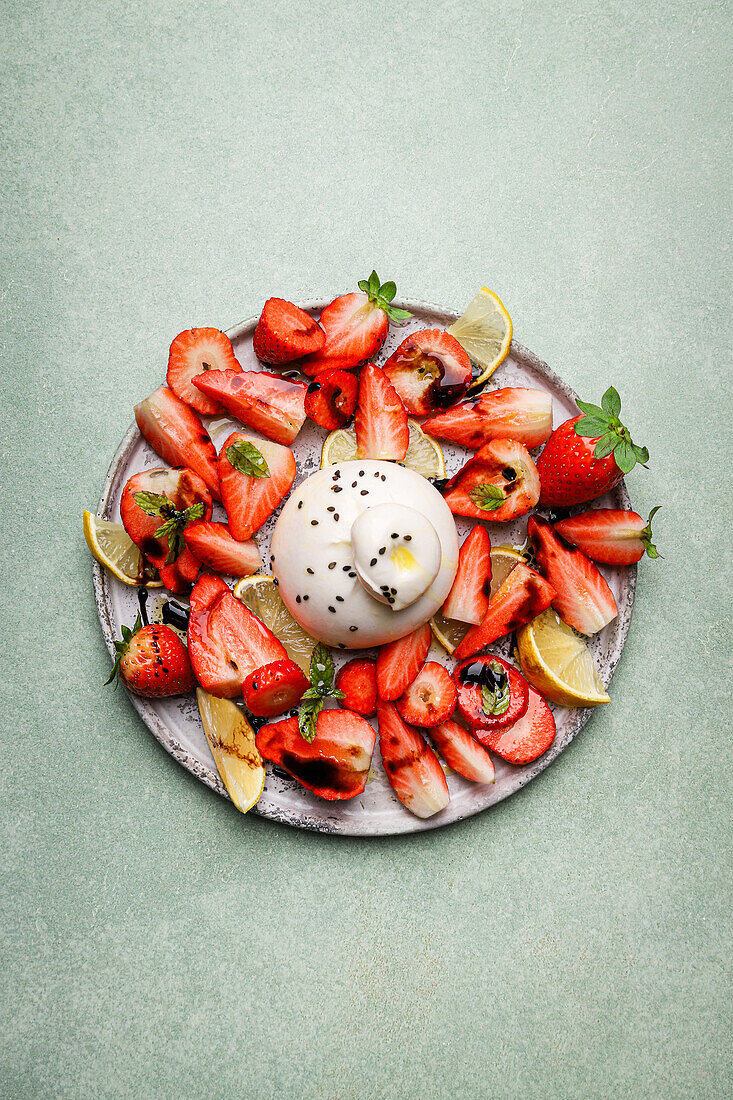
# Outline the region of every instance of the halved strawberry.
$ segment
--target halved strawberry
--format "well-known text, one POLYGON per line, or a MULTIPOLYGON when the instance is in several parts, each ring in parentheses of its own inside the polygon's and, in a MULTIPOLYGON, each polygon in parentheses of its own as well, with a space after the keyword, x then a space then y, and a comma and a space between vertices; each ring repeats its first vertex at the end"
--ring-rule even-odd
POLYGON ((296 475, 296 464, 292 451, 286 447, 234 431, 226 440, 219 455, 219 469, 223 502, 233 537, 241 541, 250 539, 278 506, 291 487, 296 475))
POLYGON ((310 315, 297 306, 283 299, 273 297, 266 301, 253 336, 253 347, 256 355, 260 360, 269 364, 283 364, 317 351, 323 347, 326 337, 325 331, 321 327, 310 315))
POLYGON ((415 415, 425 415, 452 404, 465 395, 472 378, 471 362, 467 353, 458 341, 446 331, 439 329, 429 329, 410 334, 389 357, 382 368, 399 395, 408 413, 415 415))
POLYGON ((295 439, 305 419, 305 383, 285 378, 280 375, 264 371, 238 371, 209 371, 193 378, 193 385, 212 397, 246 425, 276 442, 287 445, 295 439))
POLYGON ((453 714, 457 694, 456 687, 447 670, 441 663, 429 661, 425 663, 415 679, 395 704, 402 718, 410 724, 427 728, 438 725, 453 714))
POLYGON ((318 714, 315 738, 312 743, 304 739, 299 731, 298 718, 293 718, 264 726, 257 732, 256 745, 262 756, 287 772, 302 785, 320 797, 329 800, 350 799, 364 792, 369 771, 376 737, 375 729, 362 717, 346 709, 324 709, 318 714))
POLYGON ((373 271, 368 281, 364 279, 358 283, 361 293, 342 294, 324 308, 320 316, 320 323, 326 334, 326 341, 321 350, 300 360, 299 367, 307 376, 314 377, 327 368, 345 370, 360 366, 379 351, 387 335, 390 319, 399 321, 410 317, 411 313, 390 305, 396 293, 395 283, 391 281, 381 285, 377 274, 373 271))
POLYGON ((377 693, 376 664, 374 660, 357 658, 348 662, 340 668, 336 676, 335 687, 343 693, 342 706, 367 718, 375 714, 377 693))
POLYGON ((205 690, 217 696, 233 698, 241 693, 243 682, 252 671, 270 663, 287 659, 287 654, 283 646, 269 628, 234 596, 221 578, 205 573, 193 588, 190 599, 190 613, 188 627, 188 647, 192 665, 198 681, 205 690))
POLYGON ((451 799, 444 773, 435 754, 420 733, 405 724, 394 706, 379 699, 377 705, 380 750, 388 780, 398 798, 409 811, 421 818, 427 818, 443 810, 451 799))
POLYGON ((516 765, 524 765, 533 761, 543 754, 549 748, 556 736, 556 727, 554 718, 551 710, 541 695, 530 687, 528 708, 523 716, 512 727, 498 731, 488 736, 484 743, 494 752, 510 763, 516 765))
POLYGON ((481 649, 533 619, 549 607, 555 594, 554 588, 539 574, 522 563, 518 563, 511 571, 489 603, 485 617, 479 625, 471 627, 454 652, 455 659, 462 660, 476 653, 481 649))
POLYGON ((437 751, 451 769, 468 780, 477 783, 490 783, 495 781, 495 769, 493 761, 486 749, 457 722, 449 719, 430 730, 430 737, 437 751))
POLYGON ((473 730, 476 737, 485 744, 485 733, 512 726, 527 710, 529 696, 529 686, 519 671, 507 662, 493 655, 479 654, 464 661, 454 669, 453 677, 457 687, 457 707, 460 714, 473 730))
POLYGON ((182 401, 166 386, 162 386, 133 408, 139 430, 156 453, 172 466, 186 466, 202 478, 215 500, 220 500, 220 493, 216 451, 212 442, 197 413, 187 404, 182 401))
POLYGON ((187 593, 199 573, 200 562, 184 544, 185 531, 190 520, 186 516, 187 510, 200 506, 197 510, 207 521, 212 515, 212 497, 202 479, 186 467, 168 468, 161 467, 146 470, 132 476, 123 489, 120 504, 121 519, 127 533, 146 559, 159 570, 162 582, 173 593, 187 593), (169 534, 157 535, 161 528, 178 515, 180 521, 169 534))
POLYGON ((359 390, 359 379, 352 373, 340 370, 327 370, 320 373, 317 379, 308 386, 305 399, 305 413, 319 426, 329 431, 345 426, 354 414, 359 390))
POLYGON ((355 428, 359 458, 400 460, 405 457, 409 443, 409 430, 406 411, 400 398, 382 370, 370 362, 362 369, 359 388, 359 396, 355 421, 355 428))
POLYGON ((498 522, 508 521, 529 512, 539 501, 540 483, 535 465, 525 446, 513 440, 502 439, 489 441, 469 460, 447 484, 443 493, 446 502, 454 514, 498 522))
POLYGON ((245 704, 252 715, 262 717, 272 717, 285 712, 295 707, 309 686, 309 682, 297 664, 287 659, 269 663, 251 673, 244 681, 242 689, 245 704))
POLYGON ((505 387, 482 394, 478 399, 458 405, 423 422, 423 431, 437 438, 450 440, 470 449, 476 449, 493 439, 511 439, 519 442, 529 449, 539 446, 548 439, 552 431, 552 396, 544 390, 519 387, 505 387))
POLYGON ((574 544, 593 561, 617 565, 625 565, 638 562, 646 552, 651 559, 661 557, 652 541, 651 521, 660 506, 653 508, 646 523, 640 515, 634 512, 614 509, 596 509, 562 520, 554 525, 554 530, 567 541, 574 544))
POLYGON ((188 525, 184 532, 186 545, 202 564, 218 572, 237 577, 246 576, 256 572, 262 564, 258 545, 253 539, 243 542, 234 539, 227 525, 223 523, 200 520, 188 525))
POLYGON ((380 647, 377 658, 376 667, 378 694, 383 700, 392 701, 401 697, 417 675, 429 652, 432 636, 430 627, 428 622, 406 636, 380 647))
POLYGON ((554 532, 550 523, 541 517, 531 516, 527 530, 539 567, 555 591, 552 603, 561 618, 570 626, 584 634, 590 635, 599 631, 616 617, 618 610, 612 591, 596 566, 578 549, 567 544, 554 532))
POLYGON ((492 572, 490 552, 490 540, 487 530, 479 525, 475 525, 460 548, 458 568, 452 588, 441 610, 442 615, 447 618, 473 624, 479 624, 486 613, 489 600, 488 594, 492 572))
POLYGON ((217 328, 203 327, 186 330, 176 336, 170 346, 167 374, 167 384, 176 396, 202 414, 213 415, 220 411, 219 404, 205 395, 190 382, 193 377, 209 370, 223 371, 227 370, 240 371, 241 367, 235 356, 231 340, 217 328))

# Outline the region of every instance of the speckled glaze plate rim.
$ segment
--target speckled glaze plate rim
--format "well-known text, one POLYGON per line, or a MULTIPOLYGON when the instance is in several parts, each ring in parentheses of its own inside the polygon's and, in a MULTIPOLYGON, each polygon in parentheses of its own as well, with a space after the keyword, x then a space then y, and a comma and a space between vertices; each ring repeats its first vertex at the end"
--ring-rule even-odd
MULTIPOLYGON (((489 794, 485 803, 451 811, 451 804, 434 818, 420 819, 406 811, 394 827, 374 829, 369 826, 370 818, 366 810, 363 821, 340 821, 335 815, 326 819, 290 809, 256 805, 252 811, 269 819, 298 828, 335 835, 366 836, 388 836, 422 832, 443 827, 481 812, 513 795, 548 767, 574 739, 587 723, 592 713, 592 707, 573 711, 561 742, 559 737, 546 753, 535 762, 518 770, 497 799, 489 794)), ((199 780, 228 800, 228 795, 214 766, 207 767, 189 753, 146 699, 129 693, 129 698, 145 724, 168 753, 199 780)), ((606 667, 608 687, 618 665, 632 619, 636 582, 636 565, 626 571, 606 667)), ((129 457, 141 436, 134 420, 111 461, 97 508, 97 515, 106 516, 116 493, 129 457)), ((111 656, 114 656, 115 632, 110 594, 112 579, 100 564, 93 561, 93 578, 95 598, 104 639, 111 656)), ((542 360, 513 339, 509 354, 514 361, 523 364, 543 377, 551 387, 560 392, 570 401, 575 402, 578 395, 542 360)), ((459 316, 458 312, 427 301, 405 298, 395 300, 393 304, 416 313, 432 313, 446 326, 459 316)), ((234 342, 253 331, 258 319, 255 315, 228 329, 227 334, 234 342)), ((320 311, 331 299, 320 298, 303 301, 298 304, 307 311, 320 311)), ((615 490, 621 507, 627 509, 632 506, 623 480, 615 490)))

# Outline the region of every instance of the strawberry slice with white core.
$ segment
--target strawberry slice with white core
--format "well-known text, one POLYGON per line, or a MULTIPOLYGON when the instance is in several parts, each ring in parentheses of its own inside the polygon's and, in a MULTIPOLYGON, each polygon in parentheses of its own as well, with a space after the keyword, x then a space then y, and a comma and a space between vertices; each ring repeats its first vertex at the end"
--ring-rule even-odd
POLYGON ((219 404, 202 393, 191 381, 193 377, 207 371, 241 370, 229 338, 217 328, 202 327, 185 330, 176 336, 170 346, 167 374, 167 384, 180 399, 203 415, 213 415, 221 411, 219 404))
POLYGON ((186 466, 202 478, 214 499, 221 500, 216 450, 197 413, 187 404, 182 401, 166 386, 162 386, 133 408, 139 430, 156 453, 172 466, 186 466))
POLYGON ((472 377, 472 371, 470 358, 459 342, 451 334, 439 329, 429 329, 410 334, 384 363, 383 370, 400 397, 408 413, 412 415, 426 415, 454 403, 466 394, 472 377))
POLYGON ((446 668, 437 662, 426 662, 402 697, 397 700, 395 705, 403 719, 410 724, 428 728, 438 725, 452 715, 456 704, 457 692, 456 686, 446 668))
POLYGON ((235 431, 225 441, 219 456, 219 470, 223 503, 228 517, 230 531, 234 538, 243 541, 250 539, 274 511, 291 488, 297 472, 295 459, 290 448, 235 431))
POLYGON ((363 793, 369 772, 376 736, 374 728, 361 716, 344 709, 327 709, 318 713, 315 739, 310 743, 300 734, 297 717, 263 726, 257 733, 256 744, 262 756, 284 770, 302 785, 318 796, 331 801, 349 799, 363 793))
POLYGON ((458 570, 452 587, 441 613, 446 618, 473 624, 479 624, 487 612, 492 569, 490 553, 491 549, 488 531, 476 524, 460 548, 458 570))
POLYGON ((409 443, 409 430, 407 414, 402 401, 382 370, 371 362, 362 369, 355 423, 358 458, 401 460, 406 456, 409 443))
POLYGON ((284 364, 318 351, 323 347, 326 337, 324 330, 311 316, 299 307, 281 298, 269 298, 265 304, 253 336, 253 346, 255 354, 260 360, 269 364, 284 364))
POLYGON ((287 654, 283 646, 271 631, 243 604, 234 597, 224 580, 205 573, 191 591, 188 633, 188 646, 192 665, 198 681, 205 690, 219 697, 234 698, 241 693, 244 680, 256 669, 273 662, 287 659, 287 654))
POLYGON ((261 557, 257 543, 253 539, 243 542, 234 539, 227 525, 223 523, 199 520, 187 526, 184 532, 186 545, 202 564, 213 570, 235 577, 242 577, 257 572, 261 565, 261 557))
POLYGON ((519 766, 528 764, 546 752, 555 739, 556 733, 556 725, 551 709, 540 694, 530 687, 528 707, 524 715, 510 728, 501 730, 487 739, 485 743, 498 755, 511 764, 519 766))
POLYGON ((453 657, 459 661, 471 656, 498 639, 530 621, 549 607, 555 595, 555 590, 542 576, 522 563, 518 563, 511 571, 504 582, 490 600, 486 614, 480 624, 471 627, 454 652, 453 657))
POLYGON ((505 387, 482 394, 478 399, 458 405, 423 422, 423 431, 437 438, 455 442, 470 449, 477 449, 493 439, 511 439, 521 443, 529 449, 536 447, 547 441, 552 431, 552 402, 550 394, 540 389, 517 387, 505 387))
POLYGON ((651 510, 647 522, 636 512, 613 509, 594 509, 558 522, 554 526, 554 531, 567 541, 575 545, 593 561, 616 565, 626 565, 638 562, 645 553, 652 559, 661 556, 652 542, 651 522, 659 506, 651 510))
POLYGON ((495 781, 495 767, 491 757, 484 747, 461 726, 455 721, 449 719, 430 730, 430 736, 434 746, 450 768, 469 781, 479 783, 491 783, 495 781))
POLYGON ((451 799, 444 773, 436 756, 420 733, 405 724, 394 706, 378 699, 377 708, 380 750, 388 780, 398 798, 409 811, 421 818, 428 818, 443 810, 451 799))
POLYGON ((402 696, 410 684, 415 679, 427 656, 431 645, 432 634, 429 624, 425 623, 406 636, 391 643, 381 646, 378 653, 376 671, 378 694, 383 700, 392 701, 402 696))
POLYGON ((491 441, 483 446, 446 485, 443 495, 453 514, 496 522, 505 522, 527 513, 538 503, 540 492, 540 480, 534 462, 523 444, 507 439, 491 441))
POLYGON ((264 371, 229 371, 209 371, 193 378, 193 385, 217 401, 244 424, 280 444, 288 445, 295 439, 305 419, 305 405, 306 387, 304 383, 264 371))
POLYGON ((533 515, 529 520, 527 530, 539 567, 555 591, 552 604, 564 622, 581 633, 591 635, 601 630, 617 616, 617 606, 611 589, 595 564, 578 549, 562 541, 547 520, 533 515))

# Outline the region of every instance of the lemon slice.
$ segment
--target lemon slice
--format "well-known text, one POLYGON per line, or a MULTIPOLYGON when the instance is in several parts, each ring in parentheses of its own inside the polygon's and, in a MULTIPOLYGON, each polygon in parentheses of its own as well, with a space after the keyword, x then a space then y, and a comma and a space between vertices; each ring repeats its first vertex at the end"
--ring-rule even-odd
MULTIPOLYGON (((416 471, 426 478, 445 478, 445 465, 443 453, 439 444, 430 437, 425 435, 417 422, 411 419, 408 421, 409 433, 409 443, 406 455, 400 464, 416 471)), ((321 458, 321 467, 345 461, 358 459, 355 428, 333 430, 324 441, 321 458)))
POLYGON ((457 339, 480 369, 480 377, 473 379, 470 389, 483 384, 503 361, 509 353, 513 332, 511 319, 499 296, 484 286, 474 298, 461 316, 446 330, 457 339))
POLYGON ((199 687, 197 691, 197 701, 205 734, 219 774, 234 805, 243 813, 248 812, 260 798, 265 783, 265 770, 263 762, 255 743, 255 734, 244 714, 231 700, 219 698, 209 694, 199 687))
POLYGON ((253 575, 239 579, 232 592, 271 629, 284 646, 291 660, 298 664, 305 674, 309 676, 312 653, 317 641, 303 630, 284 605, 271 576, 253 575))
POLYGON ((132 586, 161 587, 162 583, 158 576, 157 570, 145 563, 140 552, 130 538, 121 524, 103 519, 84 510, 83 515, 83 531, 89 549, 98 562, 124 584, 132 586))
POLYGON ((592 707, 610 702, 585 641, 563 622, 553 609, 546 611, 518 631, 517 642, 521 666, 526 679, 546 698, 561 705, 570 706, 592 707))
MULTIPOLYGON (((437 641, 448 653, 452 654, 468 631, 471 625, 455 620, 447 619, 438 612, 430 621, 430 626, 437 641)), ((521 554, 511 546, 501 545, 491 549, 492 578, 490 589, 490 599, 494 595, 516 564, 525 560, 521 554)))

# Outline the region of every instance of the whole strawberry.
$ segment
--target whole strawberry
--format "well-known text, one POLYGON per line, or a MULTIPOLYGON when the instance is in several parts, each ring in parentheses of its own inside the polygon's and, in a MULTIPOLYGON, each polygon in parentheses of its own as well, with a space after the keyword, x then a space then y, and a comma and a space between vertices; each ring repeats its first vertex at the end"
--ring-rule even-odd
POLYGON ((584 415, 567 420, 553 432, 536 463, 541 479, 540 506, 569 506, 589 501, 611 490, 638 463, 645 465, 649 457, 648 450, 633 443, 629 432, 619 420, 621 402, 616 388, 610 387, 603 396, 600 407, 586 402, 576 402, 584 415))
POLYGON ((142 625, 139 614, 133 628, 122 625, 122 640, 114 642, 117 653, 112 671, 106 683, 110 683, 118 676, 129 690, 143 697, 167 697, 190 691, 196 683, 186 647, 170 627, 163 625, 142 625))

